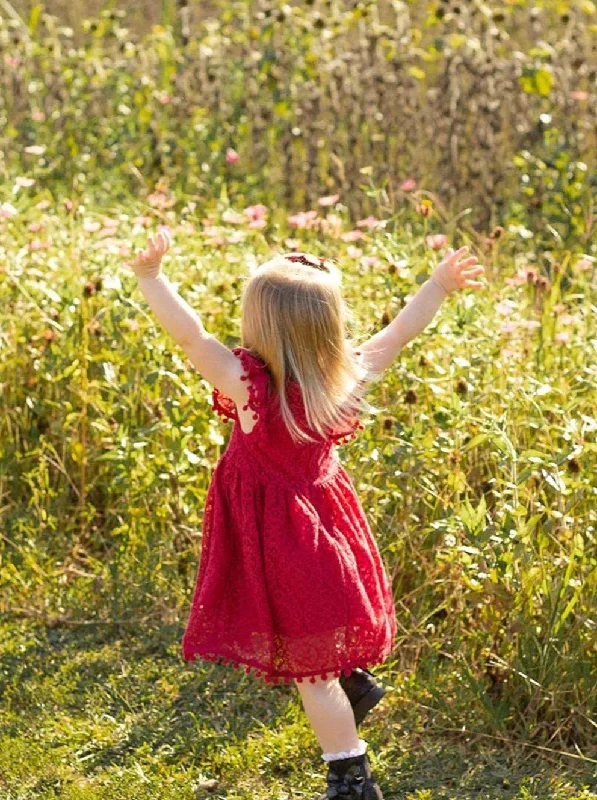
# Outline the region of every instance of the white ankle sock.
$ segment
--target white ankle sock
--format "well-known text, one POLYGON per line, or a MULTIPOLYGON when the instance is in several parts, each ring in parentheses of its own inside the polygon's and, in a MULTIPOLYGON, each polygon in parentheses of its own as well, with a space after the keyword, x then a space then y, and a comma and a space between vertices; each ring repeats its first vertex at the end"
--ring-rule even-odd
POLYGON ((340 752, 335 754, 329 753, 325 753, 322 755, 322 759, 327 762, 333 760, 338 760, 361 755, 365 753, 367 749, 367 743, 364 739, 359 739, 359 746, 349 751, 340 752))

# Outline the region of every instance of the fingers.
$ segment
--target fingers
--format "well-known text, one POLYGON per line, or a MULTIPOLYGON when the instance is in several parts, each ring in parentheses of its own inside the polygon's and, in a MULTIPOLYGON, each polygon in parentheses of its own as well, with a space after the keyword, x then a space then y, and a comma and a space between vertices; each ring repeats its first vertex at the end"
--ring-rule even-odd
POLYGON ((450 247, 444 261, 456 266, 460 269, 464 268, 477 262, 477 257, 473 255, 469 255, 463 262, 459 260, 470 250, 469 246, 464 246, 455 251, 450 247))
POLYGON ((482 264, 476 267, 462 272, 462 275, 466 278, 473 277, 482 273, 485 271, 485 267, 482 264))
POLYGON ((149 257, 154 258, 157 254, 157 247, 155 239, 153 236, 151 236, 148 243, 148 253, 149 257))
POLYGON ((162 257, 169 248, 171 243, 171 234, 167 227, 160 226, 158 234, 150 236, 148 240, 148 244, 146 249, 137 249, 134 260, 127 262, 127 266, 142 266, 149 262, 162 257))
POLYGON ((454 263, 463 255, 469 250, 468 246, 464 246, 455 251, 454 252, 453 248, 449 248, 449 253, 446 260, 452 263, 454 263))
POLYGON ((150 242, 155 251, 161 256, 169 249, 171 242, 171 236, 167 228, 161 226, 157 235, 151 237, 150 242))
POLYGON ((172 236, 170 231, 167 226, 159 226, 158 230, 160 235, 164 241, 167 250, 170 245, 172 240, 172 236))
POLYGON ((478 263, 476 256, 472 256, 457 264, 453 265, 460 271, 467 268, 472 266, 474 264, 478 263))
POLYGON ((486 286, 482 282, 466 280, 463 285, 463 288, 480 289, 485 287, 486 286))

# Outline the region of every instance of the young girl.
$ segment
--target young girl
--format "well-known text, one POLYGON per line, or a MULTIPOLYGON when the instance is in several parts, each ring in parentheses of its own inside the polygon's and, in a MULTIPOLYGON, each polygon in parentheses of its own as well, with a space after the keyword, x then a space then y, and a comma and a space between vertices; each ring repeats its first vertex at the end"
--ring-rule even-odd
POLYGON ((182 640, 183 659, 223 660, 274 683, 294 681, 328 766, 326 798, 382 799, 367 757, 367 741, 358 737, 357 726, 385 692, 365 667, 383 662, 393 649, 396 627, 392 588, 353 483, 338 459, 336 445, 352 440, 364 426, 360 417, 369 407, 363 396, 369 384, 391 365, 401 348, 431 321, 448 292, 484 285, 470 279, 484 271, 473 256, 465 258, 467 247, 449 251, 425 284, 390 324, 354 349, 345 334, 352 315, 341 295, 341 274, 333 262, 304 253, 279 254, 256 269, 243 284, 241 319, 241 345, 231 350, 205 329, 201 320, 161 273, 161 261, 171 242, 164 230, 129 263, 153 313, 212 387, 213 410, 234 423, 226 451, 215 466, 205 502, 201 556, 190 612, 182 640))

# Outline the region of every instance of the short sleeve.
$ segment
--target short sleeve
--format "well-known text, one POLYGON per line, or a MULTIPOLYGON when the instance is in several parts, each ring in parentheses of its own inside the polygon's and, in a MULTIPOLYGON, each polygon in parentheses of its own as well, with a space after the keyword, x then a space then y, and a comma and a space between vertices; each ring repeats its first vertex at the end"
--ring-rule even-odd
MULTIPOLYGON (((253 419, 259 419, 260 413, 264 408, 268 398, 269 373, 266 365, 262 359, 245 348, 240 346, 232 349, 233 353, 240 359, 243 370, 240 381, 248 381, 249 401, 243 406, 243 410, 253 409, 253 419)), ((236 402, 215 387, 212 392, 213 409, 226 421, 231 420, 238 420, 236 402)))

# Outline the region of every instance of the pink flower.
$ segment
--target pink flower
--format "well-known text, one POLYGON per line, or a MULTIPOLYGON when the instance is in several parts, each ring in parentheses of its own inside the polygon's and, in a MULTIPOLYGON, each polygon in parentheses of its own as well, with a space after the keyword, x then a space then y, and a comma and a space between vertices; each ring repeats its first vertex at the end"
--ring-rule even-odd
POLYGON ((521 267, 513 278, 505 278, 505 283, 508 285, 522 285, 529 282, 533 282, 537 277, 538 273, 536 268, 530 267, 521 267))
POLYGON ((33 145, 24 148, 24 152, 27 153, 37 155, 43 155, 47 147, 40 145, 33 145))
POLYGON ((92 233, 98 231, 102 227, 100 223, 89 220, 85 220, 83 224, 83 229, 87 232, 92 233))
POLYGON ((38 222, 33 222, 28 226, 28 230, 32 232, 37 232, 41 231, 44 227, 42 223, 38 222))
POLYGON ((7 202, 0 204, 0 218, 9 218, 14 216, 18 214, 18 210, 11 204, 7 202))
POLYGON ((339 199, 340 195, 335 193, 334 195, 324 196, 319 198, 318 201, 319 205, 324 206, 333 206, 339 199))
POLYGON ((572 315, 568 313, 560 315, 559 318, 559 322, 563 325, 567 325, 571 324, 575 321, 575 317, 572 315))
POLYGON ((4 59, 6 65, 10 67, 17 67, 21 60, 17 57, 6 55, 4 59))
POLYGON ((147 201, 149 205, 162 209, 168 208, 175 204, 176 201, 174 197, 168 197, 164 192, 160 191, 156 191, 147 196, 147 201))
POLYGON ((399 188, 403 191, 409 191, 413 190, 416 186, 416 180, 410 178, 403 181, 399 184, 399 188))
POLYGON ((371 268, 376 266, 380 263, 380 259, 375 256, 365 256, 361 258, 361 263, 364 267, 371 268))
POLYGON ((567 331, 562 331, 564 332, 559 332, 555 334, 554 338, 556 342, 560 343, 564 343, 569 341, 570 337, 570 333, 567 331))
POLYGON ((147 216, 138 216, 133 219, 133 224, 137 226, 144 227, 148 227, 151 223, 151 217, 147 216))
POLYGON ((228 148, 226 152, 226 162, 229 164, 233 164, 237 163, 240 159, 240 157, 236 151, 232 148, 228 148))
POLYGON ((50 247, 50 242, 46 241, 43 241, 39 239, 34 239, 29 243, 28 247, 31 252, 50 247))
POLYGON ((250 206, 244 209, 244 212, 247 217, 252 220, 260 220, 264 218, 267 213, 268 209, 265 205, 258 204, 256 205, 250 206))
POLYGON ((50 201, 46 199, 43 199, 36 204, 35 208, 40 210, 44 210, 48 209, 51 205, 50 201))
POLYGON ((246 235, 244 231, 240 229, 234 229, 226 238, 226 242, 233 244, 238 243, 244 241, 246 235))
POLYGON ((369 228, 370 230, 374 229, 378 227, 385 227, 387 221, 383 220, 379 220, 373 216, 370 216, 364 219, 357 221, 356 226, 360 228, 365 227, 369 228))
POLYGON ((429 248, 434 249, 439 249, 443 247, 447 244, 447 236, 443 234, 434 234, 427 237, 427 244, 429 248))
POLYGON ((348 246, 346 251, 348 256, 355 259, 361 256, 363 251, 359 248, 355 246, 351 245, 349 246, 348 246))
POLYGON ((253 229, 261 229, 267 226, 267 221, 264 219, 254 219, 248 224, 248 228, 253 229))
POLYGON ((518 328, 518 323, 513 321, 509 321, 504 323, 501 327, 501 331, 505 333, 509 333, 514 331, 518 328))
POLYGON ((46 116, 42 111, 35 109, 37 110, 33 110, 31 114, 31 118, 36 122, 40 122, 45 120, 46 116))
POLYGON ((537 320, 523 320, 520 324, 529 330, 533 330, 538 328, 541 327, 541 323, 537 320))
POLYGON ((359 241, 365 239, 365 236, 361 230, 353 230, 342 234, 340 238, 344 241, 348 242, 359 241))
POLYGON ((316 211, 311 210, 304 212, 300 212, 287 218, 287 222, 291 227, 300 228, 312 228, 317 227, 318 221, 319 219, 316 211))
POLYGON ((583 271, 590 270, 594 268, 594 262, 587 258, 582 258, 580 261, 576 262, 576 269, 583 271))
POLYGON ((299 239, 288 238, 284 240, 285 247, 292 251, 296 250, 298 251, 301 243, 299 239))
POLYGON ((570 98, 574 100, 583 101, 589 99, 589 92, 582 90, 575 90, 570 93, 570 98))
POLYGON ((169 94, 165 92, 161 92, 158 96, 158 101, 163 105, 169 104, 171 102, 172 98, 169 94))
POLYGON ((29 187, 34 185, 36 181, 31 178, 23 176, 17 176, 15 179, 15 185, 21 187, 29 187))

